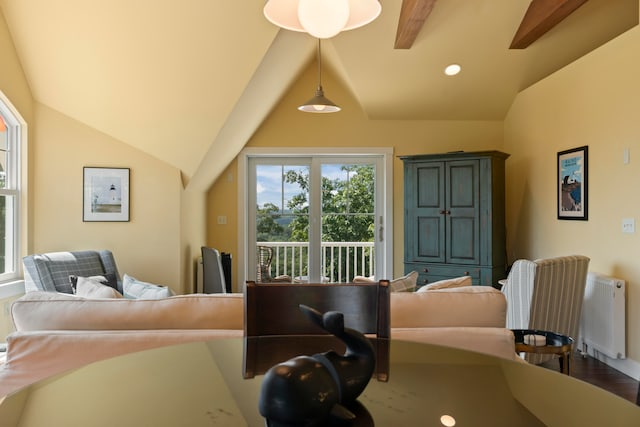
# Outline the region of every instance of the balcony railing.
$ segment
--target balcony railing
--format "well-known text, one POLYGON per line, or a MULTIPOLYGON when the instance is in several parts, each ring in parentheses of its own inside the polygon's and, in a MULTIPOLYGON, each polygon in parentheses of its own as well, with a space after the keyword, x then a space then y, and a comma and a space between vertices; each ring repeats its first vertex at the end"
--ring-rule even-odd
MULTIPOLYGON (((375 269, 375 263, 374 242, 322 242, 321 247, 321 275, 323 281, 334 283, 344 283, 352 281, 355 276, 373 276, 375 269)), ((271 275, 275 277, 281 275, 288 275, 294 278, 308 277, 308 242, 258 242, 257 246, 267 246, 273 248, 273 257, 271 265, 271 275)))

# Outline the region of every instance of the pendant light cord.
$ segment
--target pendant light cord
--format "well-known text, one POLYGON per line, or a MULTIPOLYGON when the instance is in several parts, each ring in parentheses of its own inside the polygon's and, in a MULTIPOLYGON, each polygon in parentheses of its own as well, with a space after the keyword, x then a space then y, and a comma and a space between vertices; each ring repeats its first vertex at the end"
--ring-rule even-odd
POLYGON ((318 39, 317 53, 318 59, 318 89, 322 91, 321 76, 321 40, 319 37, 318 39))

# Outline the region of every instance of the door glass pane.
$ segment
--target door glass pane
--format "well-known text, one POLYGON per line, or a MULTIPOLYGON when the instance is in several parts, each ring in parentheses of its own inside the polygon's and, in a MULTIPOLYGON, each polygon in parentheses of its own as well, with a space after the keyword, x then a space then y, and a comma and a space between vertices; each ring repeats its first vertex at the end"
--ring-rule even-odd
POLYGON ((253 162, 256 210, 250 235, 255 237, 255 242, 251 246, 249 258, 256 260, 256 280, 261 281, 272 281, 280 276, 281 281, 303 282, 307 281, 341 283, 351 282, 355 276, 376 276, 376 256, 385 252, 375 250, 377 233, 382 232, 383 216, 377 216, 381 208, 376 206, 376 177, 379 159, 371 157, 340 158, 328 157, 272 158, 258 159, 253 162), (271 259, 269 265, 265 267, 267 257, 271 259))
POLYGON ((256 223, 256 241, 258 247, 267 247, 271 254, 271 261, 266 274, 272 278, 280 276, 287 276, 291 278, 308 274, 309 181, 310 169, 308 165, 268 165, 258 164, 256 168, 256 198, 257 202, 256 223))
POLYGON ((13 261, 14 255, 13 250, 14 234, 14 222, 13 209, 15 197, 13 196, 0 196, 0 274, 12 272, 14 263, 13 261))
POLYGON ((322 211, 321 215, 322 257, 322 279, 331 282, 351 282, 356 275, 370 276, 374 274, 375 198, 375 168, 373 164, 323 164, 321 168, 321 183, 322 211))

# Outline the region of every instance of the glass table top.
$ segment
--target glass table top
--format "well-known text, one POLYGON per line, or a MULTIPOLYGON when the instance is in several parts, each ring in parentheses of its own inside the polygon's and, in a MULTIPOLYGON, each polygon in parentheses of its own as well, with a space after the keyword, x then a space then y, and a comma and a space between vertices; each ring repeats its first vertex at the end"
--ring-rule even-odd
MULTIPOLYGON (((243 339, 221 339, 203 343, 191 343, 138 352, 98 362, 40 382, 7 397, 0 404, 0 426, 14 426, 265 426, 264 420, 257 411, 262 375, 249 379, 243 378, 243 339)), ((466 351, 432 345, 391 340, 388 381, 371 380, 358 400, 364 414, 353 426, 444 426, 453 418, 456 426, 538 426, 597 425, 640 426, 640 408, 610 393, 565 375, 517 361, 510 361, 466 351)))

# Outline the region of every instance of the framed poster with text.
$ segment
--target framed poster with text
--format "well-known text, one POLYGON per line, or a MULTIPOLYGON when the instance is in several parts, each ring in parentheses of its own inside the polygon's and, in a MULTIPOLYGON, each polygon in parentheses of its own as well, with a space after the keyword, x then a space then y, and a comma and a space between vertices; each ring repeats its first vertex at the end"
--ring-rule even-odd
POLYGON ((588 146, 580 147, 559 152, 557 155, 558 162, 557 167, 557 189, 558 205, 557 218, 565 220, 588 220, 588 146))

